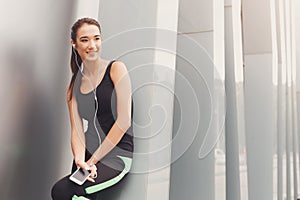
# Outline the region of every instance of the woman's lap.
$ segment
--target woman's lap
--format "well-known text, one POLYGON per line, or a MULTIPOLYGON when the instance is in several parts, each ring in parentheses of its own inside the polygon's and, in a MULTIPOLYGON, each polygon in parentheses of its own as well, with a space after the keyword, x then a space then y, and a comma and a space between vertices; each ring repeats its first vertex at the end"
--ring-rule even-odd
MULTIPOLYGON (((115 184, 128 172, 128 166, 131 165, 131 158, 126 158, 130 161, 126 163, 126 159, 125 157, 125 161, 119 157, 113 156, 115 157, 106 157, 100 162, 96 163, 97 169, 97 178, 94 179, 95 183, 87 181, 81 186, 69 180, 70 175, 66 176, 60 180, 53 186, 51 194, 54 200, 58 200, 63 199, 63 200, 72 199, 73 195, 80 196, 84 196, 90 199, 94 199, 97 193, 102 190, 115 184)), ((75 169, 73 168, 72 172, 75 169)))

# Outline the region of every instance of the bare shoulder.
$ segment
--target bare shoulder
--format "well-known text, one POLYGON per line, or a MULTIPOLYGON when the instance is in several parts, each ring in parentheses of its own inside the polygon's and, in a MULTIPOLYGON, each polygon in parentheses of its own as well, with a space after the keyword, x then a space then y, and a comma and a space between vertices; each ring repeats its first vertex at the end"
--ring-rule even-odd
POLYGON ((111 67, 111 71, 116 72, 124 70, 127 71, 126 65, 122 62, 120 61, 117 61, 113 62, 111 67))
POLYGON ((127 68, 125 64, 123 62, 119 61, 116 61, 112 63, 110 74, 111 74, 111 77, 113 81, 118 80, 122 77, 127 74, 127 68))

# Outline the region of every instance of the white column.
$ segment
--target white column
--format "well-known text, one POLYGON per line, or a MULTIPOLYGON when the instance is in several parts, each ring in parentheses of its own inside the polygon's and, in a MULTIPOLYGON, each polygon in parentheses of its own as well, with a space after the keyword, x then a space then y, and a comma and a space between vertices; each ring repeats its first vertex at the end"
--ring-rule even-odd
POLYGON ((244 89, 243 57, 241 15, 241 0, 235 1, 227 1, 225 8, 225 38, 226 46, 225 44, 226 56, 226 110, 226 198, 233 200, 247 199, 248 197, 246 156, 245 135, 244 89))
POLYGON ((283 0, 276 0, 277 16, 277 25, 278 57, 278 106, 277 111, 278 109, 277 118, 277 169, 278 173, 277 178, 277 200, 283 200, 286 195, 286 159, 285 152, 284 147, 285 149, 286 133, 286 86, 287 82, 286 73, 286 55, 285 32, 284 9, 283 0))
MULTIPOLYGON (((293 20, 293 35, 294 33, 293 42, 293 46, 294 44, 293 50, 295 54, 294 57, 295 67, 294 67, 296 71, 296 82, 295 86, 296 90, 296 109, 294 108, 297 112, 297 116, 294 117, 297 118, 297 122, 298 126, 300 122, 300 117, 299 112, 300 114, 300 108, 299 104, 300 100, 300 54, 300 22, 299 24, 300 18, 300 13, 296 11, 300 10, 300 1, 294 0, 292 2, 293 5, 292 8, 294 12, 293 16, 292 14, 293 20)), ((296 134, 298 138, 298 150, 297 152, 299 157, 298 160, 298 173, 300 166, 299 168, 300 155, 299 150, 300 152, 300 138, 299 129, 297 126, 296 130, 296 134)), ((299 172, 297 178, 299 182, 299 172)), ((298 192, 299 190, 299 183, 298 185, 298 192)))
POLYGON ((111 60, 115 59, 123 61, 126 65, 131 78, 134 104, 134 131, 135 141, 134 163, 131 170, 131 174, 127 178, 125 184, 106 196, 108 199, 133 200, 169 200, 169 189, 173 116, 174 81, 175 71, 177 32, 178 6, 178 1, 171 0, 161 1, 157 0, 151 1, 144 0, 134 1, 128 1, 118 0, 114 1, 102 0, 99 6, 99 14, 98 18, 101 23, 103 36, 102 51, 102 58, 111 60))
POLYGON ((289 115, 290 119, 290 133, 289 131, 290 137, 290 143, 291 159, 291 173, 291 193, 295 199, 298 195, 298 180, 297 153, 298 153, 297 146, 298 140, 297 142, 298 137, 297 118, 296 112, 297 108, 296 95, 296 63, 297 57, 296 59, 296 55, 295 24, 295 20, 294 7, 296 4, 291 0, 285 2, 285 7, 286 11, 285 15, 286 19, 286 42, 288 47, 286 51, 287 56, 288 78, 288 89, 288 96, 290 105, 290 111, 289 115))
POLYGON ((277 87, 277 66, 276 27, 274 11, 274 5, 271 0, 258 0, 248 1, 244 0, 242 3, 243 7, 243 22, 244 44, 245 68, 245 98, 246 120, 247 165, 248 169, 248 188, 249 200, 263 199, 268 200, 273 199, 274 178, 273 177, 277 172, 273 170, 274 154, 275 150, 274 146, 276 131, 276 103, 277 95, 276 91, 277 87))
MULTIPOLYGON (((186 136, 182 140, 183 145, 189 144, 184 153, 177 161, 172 164, 171 171, 171 184, 170 199, 175 200, 180 200, 188 198, 192 200, 201 199, 225 199, 225 165, 224 144, 221 143, 217 145, 223 130, 224 120, 224 78, 225 74, 224 69, 224 1, 215 1, 181 0, 179 4, 179 19, 178 28, 179 32, 177 46, 177 54, 176 67, 178 75, 176 77, 175 92, 178 99, 185 99, 174 105, 174 123, 173 134, 182 134, 186 136), (215 161, 215 147, 217 146, 219 151, 216 151, 218 157, 215 161), (193 138, 190 142, 185 138, 193 138)), ((172 156, 175 157, 176 146, 172 150, 172 156)))
POLYGON ((291 76, 292 82, 292 113, 293 123, 292 132, 293 160, 293 171, 294 193, 294 198, 297 199, 298 197, 299 189, 298 191, 299 173, 299 162, 298 157, 299 159, 298 145, 299 141, 298 140, 298 127, 297 106, 297 92, 296 77, 297 79, 296 72, 296 35, 295 30, 296 26, 295 15, 295 2, 292 0, 290 0, 290 7, 291 29, 291 58, 292 78, 291 76))
POLYGON ((76 4, 75 14, 75 18, 90 17, 96 19, 98 18, 99 10, 99 0, 74 0, 76 4))

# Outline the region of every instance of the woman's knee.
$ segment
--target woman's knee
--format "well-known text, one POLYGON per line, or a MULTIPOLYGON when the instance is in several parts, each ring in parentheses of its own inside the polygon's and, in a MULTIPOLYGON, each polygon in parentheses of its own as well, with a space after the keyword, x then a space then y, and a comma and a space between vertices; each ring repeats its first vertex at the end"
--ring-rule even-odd
POLYGON ((58 182, 54 184, 51 190, 51 196, 53 200, 57 200, 62 198, 60 198, 62 191, 62 190, 60 185, 58 182))
POLYGON ((53 185, 52 189, 51 190, 51 196, 53 200, 61 200, 69 198, 67 187, 61 179, 60 181, 59 181, 53 185))
POLYGON ((52 199, 59 199, 57 197, 58 191, 58 187, 56 182, 52 187, 51 191, 51 195, 52 199))

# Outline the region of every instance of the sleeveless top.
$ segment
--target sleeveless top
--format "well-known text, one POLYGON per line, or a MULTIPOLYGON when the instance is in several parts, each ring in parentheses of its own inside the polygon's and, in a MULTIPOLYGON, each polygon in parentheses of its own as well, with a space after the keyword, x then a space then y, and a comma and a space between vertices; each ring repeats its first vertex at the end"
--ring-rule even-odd
MULTIPOLYGON (((117 118, 117 98, 114 85, 110 75, 110 71, 112 64, 115 60, 112 60, 105 69, 105 73, 100 83, 96 87, 96 92, 97 100, 95 99, 94 95, 94 90, 88 93, 82 93, 80 89, 81 81, 83 75, 79 71, 74 84, 74 90, 76 97, 78 108, 78 113, 82 119, 86 142, 86 150, 91 154, 95 151, 104 140, 114 123, 117 118), (97 101, 98 103, 98 110, 97 107, 97 101)), ((113 150, 106 156, 113 155, 111 156, 118 155, 129 157, 132 157, 133 147, 133 128, 131 125, 122 138, 113 150)), ((132 123, 133 109, 133 102, 132 100, 131 121, 132 123)))

